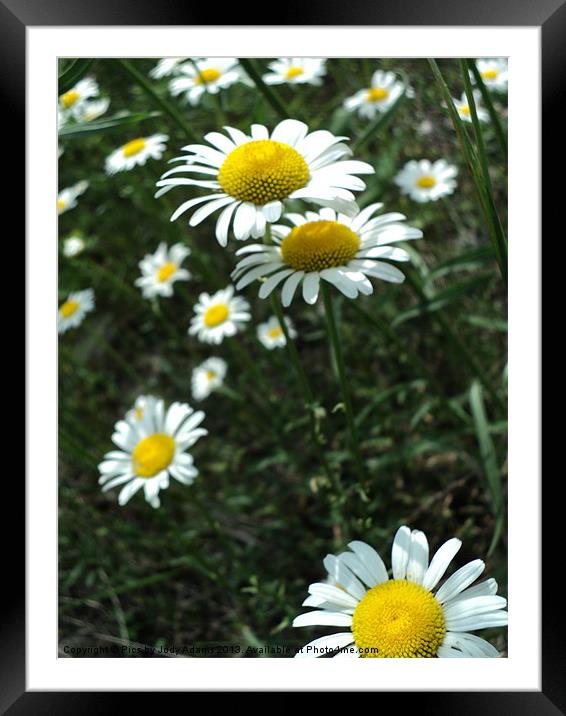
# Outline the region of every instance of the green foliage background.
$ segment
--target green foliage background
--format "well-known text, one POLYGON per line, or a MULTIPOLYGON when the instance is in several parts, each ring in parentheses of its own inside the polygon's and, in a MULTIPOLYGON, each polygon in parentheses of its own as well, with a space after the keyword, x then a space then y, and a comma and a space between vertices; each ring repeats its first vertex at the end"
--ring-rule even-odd
MULTIPOLYGON (((59 301, 71 291, 94 287, 97 310, 59 340, 59 574, 61 654, 65 647, 218 644, 299 646, 329 630, 291 628, 310 583, 323 577, 322 557, 345 548, 345 535, 331 518, 332 495, 313 451, 304 402, 284 350, 268 352, 256 339, 255 325, 272 314, 269 303, 257 299, 257 284, 242 291, 252 305, 253 321, 244 332, 212 348, 185 334, 199 293, 228 286, 238 246, 233 238, 225 250, 216 243, 213 218, 193 229, 183 220, 168 221, 174 208, 193 193, 177 189, 154 200, 155 183, 182 146, 193 141, 114 60, 96 60, 88 68, 112 103, 104 119, 122 112, 136 115, 130 122, 60 138, 59 188, 87 179, 91 184, 74 209, 60 216, 60 241, 78 231, 88 240, 88 249, 76 258, 59 260, 59 301), (209 434, 192 449, 200 475, 190 488, 173 482, 155 511, 139 495, 123 508, 117 506, 115 490, 103 495, 98 485, 97 464, 110 448, 113 425, 142 393, 195 404, 190 395, 190 370, 211 354, 228 360, 227 392, 214 394, 203 403, 209 434), (162 241, 187 243, 193 252, 184 264, 194 275, 154 309, 134 285, 139 261, 162 241), (170 135, 165 158, 108 178, 104 172, 104 159, 117 147, 134 138, 159 132, 170 135)), ((374 296, 335 300, 367 473, 366 483, 357 483, 349 457, 345 421, 327 342, 321 300, 313 308, 296 299, 286 312, 297 326, 300 357, 315 390, 326 455, 345 486, 343 505, 351 537, 371 543, 387 562, 395 529, 403 523, 426 532, 432 549, 454 535, 464 540, 457 562, 486 557, 486 575, 495 577, 506 596, 506 535, 502 516, 506 481, 506 289, 496 263, 474 187, 442 101, 442 95, 426 60, 332 59, 324 85, 276 88, 292 117, 358 140, 369 123, 341 110, 342 101, 368 83, 377 66, 403 73, 415 91, 354 154, 376 168, 358 202, 384 201, 386 211, 401 211, 425 236, 407 248, 415 256, 402 286, 376 281, 374 296), (459 167, 457 192, 435 203, 420 205, 402 197, 392 179, 408 159, 444 157, 459 167)), ((272 127, 280 118, 256 90, 239 83, 193 108, 167 93, 167 80, 148 80, 157 93, 175 107, 197 138, 226 124, 247 131, 254 121, 272 127)), ((491 125, 483 128, 497 212, 506 225, 506 162, 491 125)), ((465 89, 458 60, 438 62, 454 97, 465 89)), ((482 634, 505 653, 505 634, 495 629, 482 634)), ((133 65, 146 79, 156 60, 134 60, 133 65)), ((505 98, 497 97, 494 104, 505 124, 505 98)))

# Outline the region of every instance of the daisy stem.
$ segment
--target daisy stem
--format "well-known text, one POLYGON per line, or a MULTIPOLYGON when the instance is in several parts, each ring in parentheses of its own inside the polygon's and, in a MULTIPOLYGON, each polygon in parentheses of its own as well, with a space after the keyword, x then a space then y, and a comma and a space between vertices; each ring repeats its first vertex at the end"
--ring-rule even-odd
MULTIPOLYGON (((316 400, 312 388, 302 365, 295 343, 291 336, 280 304, 276 296, 272 293, 269 300, 285 337, 285 349, 296 374, 301 391, 301 396, 306 399, 309 422, 313 443, 329 484, 335 490, 335 499, 332 505, 333 519, 336 524, 340 525, 343 539, 347 537, 347 525, 342 516, 341 505, 344 497, 342 485, 337 471, 331 469, 321 443, 321 433, 315 415, 316 400)), ((272 244, 271 225, 267 222, 264 237, 264 243, 268 245, 272 244)))
POLYGON ((281 99, 271 87, 265 84, 252 59, 238 58, 238 61, 248 74, 255 84, 257 89, 261 93, 277 114, 284 118, 289 118, 290 115, 286 107, 281 99))
POLYGON ((321 434, 314 413, 316 402, 310 383, 302 366, 296 346, 289 333, 280 304, 273 292, 270 297, 272 308, 278 320, 286 340, 285 346, 288 356, 295 371, 301 391, 301 395, 306 398, 312 440, 328 481, 335 491, 335 500, 332 506, 334 523, 340 525, 343 541, 347 540, 347 526, 342 515, 341 506, 343 499, 343 488, 338 473, 330 467, 325 453, 321 445, 321 434))
POLYGON ((355 152, 361 148, 377 131, 387 124, 403 103, 406 97, 406 90, 389 109, 384 112, 379 114, 367 127, 360 135, 356 141, 352 143, 351 147, 353 152, 355 152))
POLYGON ((153 101, 157 105, 172 118, 175 123, 179 126, 190 140, 196 142, 201 140, 185 120, 181 113, 172 105, 158 94, 153 87, 139 71, 127 59, 116 59, 115 62, 129 75, 133 78, 136 82, 153 101))
POLYGON ((222 106, 219 92, 213 93, 208 90, 208 84, 209 84, 204 75, 200 70, 197 64, 193 58, 190 58, 189 60, 198 76, 200 80, 201 84, 203 84, 209 96, 211 97, 215 107, 217 116, 217 124, 221 127, 226 125, 226 120, 222 106))
POLYGON ((321 280, 321 291, 323 298, 327 323, 329 339, 332 349, 338 372, 338 376, 344 403, 348 427, 350 434, 350 448, 353 460, 361 483, 364 483, 365 472, 362 458, 359 446, 359 440, 345 368, 345 364, 333 308, 331 289, 321 280))

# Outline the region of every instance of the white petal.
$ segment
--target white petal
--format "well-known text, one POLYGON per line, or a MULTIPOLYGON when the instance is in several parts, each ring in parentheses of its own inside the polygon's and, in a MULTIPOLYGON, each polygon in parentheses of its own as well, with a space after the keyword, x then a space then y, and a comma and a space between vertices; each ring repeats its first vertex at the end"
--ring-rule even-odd
POLYGON ((456 571, 444 584, 435 595, 437 600, 441 603, 446 602, 458 594, 478 578, 485 569, 485 563, 481 560, 474 560, 456 571))
POLYGON ((320 278, 318 272, 306 273, 303 284, 303 299, 309 304, 314 304, 318 298, 320 278))
POLYGON ((411 534, 411 542, 410 553, 406 573, 406 579, 417 584, 422 584, 423 578, 428 566, 429 546, 425 534, 421 531, 413 530, 411 534))
POLYGON ((261 286, 259 292, 259 298, 263 299, 270 295, 270 294, 277 285, 288 276, 293 273, 294 273, 294 269, 289 268, 279 272, 276 274, 269 277, 261 286))
POLYGON ((265 204, 262 208, 262 212, 264 216, 267 221, 272 222, 279 220, 283 208, 283 204, 279 201, 275 201, 265 204))
POLYGON ((459 550, 462 543, 458 538, 452 538, 443 544, 436 552, 424 576, 422 585, 425 589, 432 590, 438 583, 443 576, 452 560, 459 550))
POLYGON ((241 240, 245 239, 249 234, 255 222, 256 209, 254 205, 246 202, 243 202, 238 208, 235 215, 233 228, 236 239, 241 240))
POLYGON ((327 636, 321 637, 310 642, 303 647, 296 653, 294 658, 315 658, 324 655, 326 650, 340 649, 353 643, 354 639, 350 631, 345 633, 339 633, 327 636), (316 649, 322 650, 317 653, 316 649))
POLYGON ((309 586, 309 593, 314 596, 320 597, 324 601, 332 603, 337 607, 348 609, 355 609, 358 604, 358 600, 357 600, 339 587, 324 583, 316 583, 309 586))
POLYGON ((286 280, 284 285, 282 289, 282 305, 287 308, 291 302, 298 285, 304 276, 304 272, 300 271, 293 274, 286 280))
POLYGON ((406 575, 406 570, 410 554, 411 536, 411 530, 406 526, 401 526, 398 530, 395 536, 392 548, 392 564, 393 578, 396 580, 404 580, 406 575))
POLYGON ((361 541, 351 541, 348 545, 352 550, 362 561, 371 574, 375 584, 367 586, 374 586, 383 582, 388 581, 387 571, 382 559, 373 547, 361 541))
POLYGON ((317 611, 312 611, 298 616, 294 619, 293 624, 294 627, 299 627, 316 625, 325 626, 340 626, 349 627, 352 623, 352 616, 341 612, 317 611))

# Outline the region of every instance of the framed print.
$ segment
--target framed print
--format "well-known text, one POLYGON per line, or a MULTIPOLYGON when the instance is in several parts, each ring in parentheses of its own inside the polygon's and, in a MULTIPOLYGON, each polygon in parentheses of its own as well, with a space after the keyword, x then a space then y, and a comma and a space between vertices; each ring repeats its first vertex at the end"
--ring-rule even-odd
MULTIPOLYGON (((540 460, 541 106, 548 152, 562 87, 564 8, 558 1, 533 7, 498 2, 488 11, 461 3, 403 7, 298 8, 292 22, 270 25, 244 24, 228 9, 221 25, 204 24, 198 11, 136 4, 135 19, 128 4, 4 2, 1 8, 6 109, 13 115, 6 137, 16 136, 25 108, 27 399, 26 549, 12 574, 25 573, 25 594, 11 587, 2 630, 2 707, 9 713, 98 711, 120 692, 223 691, 373 691, 422 699, 430 713, 561 713, 565 707, 554 573, 542 559, 558 538, 555 520, 543 514, 540 460)), ((559 189, 554 181, 544 196, 549 203, 559 189)))

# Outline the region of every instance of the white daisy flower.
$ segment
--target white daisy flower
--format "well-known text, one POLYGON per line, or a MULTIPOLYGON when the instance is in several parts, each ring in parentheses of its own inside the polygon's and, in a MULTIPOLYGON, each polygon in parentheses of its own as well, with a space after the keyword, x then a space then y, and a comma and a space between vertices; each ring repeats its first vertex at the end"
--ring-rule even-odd
POLYGON ((98 467, 101 474, 99 481, 103 492, 124 484, 118 496, 118 503, 123 507, 143 486, 146 501, 154 508, 160 507, 159 491, 169 487, 169 478, 172 477, 184 485, 190 485, 198 474, 191 455, 186 452, 200 437, 209 433, 206 429, 198 427, 206 415, 201 411, 195 411, 188 404, 175 402, 165 412, 163 399, 146 400, 142 417, 135 421, 121 420, 116 423, 112 440, 119 449, 107 453, 98 467))
POLYGON ((76 119, 79 122, 89 122, 94 120, 106 113, 110 105, 110 98, 102 98, 97 100, 87 101, 83 103, 77 108, 76 119))
POLYGON ((369 119, 373 119, 378 113, 382 113, 386 111, 406 92, 410 96, 411 92, 402 81, 399 80, 394 72, 389 71, 377 70, 373 75, 371 79, 371 84, 369 88, 362 89, 344 101, 344 108, 350 111, 357 111, 360 116, 369 119))
POLYGON ((387 261, 409 261, 409 255, 404 249, 389 246, 396 242, 422 238, 422 231, 403 224, 405 216, 399 213, 389 213, 376 217, 372 216, 384 206, 375 202, 364 209, 353 219, 328 208, 322 209, 319 213, 307 212, 304 216, 292 213, 284 216, 293 226, 275 225, 272 229, 274 244, 252 244, 237 251, 237 255, 245 255, 232 274, 238 291, 257 279, 266 278, 259 290, 259 298, 266 298, 278 285, 282 283, 282 302, 285 307, 290 304, 298 286, 302 283, 302 294, 305 301, 311 305, 317 300, 321 278, 330 283, 349 298, 356 298, 359 293, 369 295, 374 291, 368 276, 395 283, 404 282, 404 274, 387 261))
MULTIPOLYGON (((477 59, 476 66, 485 86, 497 92, 507 92, 508 84, 508 63, 506 59, 500 58, 494 59, 477 59)), ((476 79, 470 71, 470 77, 472 81, 476 79)))
POLYGON ((457 185, 456 179, 457 167, 449 164, 444 158, 434 162, 424 159, 419 161, 415 160, 409 161, 395 177, 394 182, 400 187, 402 194, 409 195, 412 200, 421 203, 437 200, 442 197, 453 193, 457 185))
POLYGON ((222 386, 227 372, 227 364, 223 359, 216 357, 210 357, 198 366, 192 371, 191 382, 192 395, 195 400, 200 401, 206 398, 213 392, 222 386))
POLYGON ((77 235, 73 235, 64 240, 63 245, 63 253, 66 257, 71 258, 76 256, 83 252, 86 246, 86 243, 82 237, 77 235))
POLYGON ((181 63, 185 62, 189 58, 183 57, 169 57, 160 59, 156 66, 148 74, 155 79, 160 79, 166 76, 168 76, 179 71, 181 63))
MULTIPOLYGON (((451 98, 461 120, 471 123, 472 121, 471 111, 468 102, 465 91, 459 100, 455 98, 451 98)), ((478 119, 481 122, 489 122, 489 114, 487 110, 480 105, 481 101, 481 92, 478 90, 474 90, 473 93, 478 119)))
MULTIPOLYGON (((267 349, 271 350, 286 346, 286 337, 277 317, 272 315, 267 322, 259 324, 257 328, 257 336, 259 340, 267 349)), ((290 338, 294 339, 297 334, 289 317, 284 317, 285 322, 290 338)))
POLYGON ((160 160, 166 148, 166 143, 169 139, 168 135, 162 134, 156 134, 149 137, 136 138, 128 142, 114 151, 111 155, 107 157, 105 166, 107 174, 111 175, 124 170, 128 171, 133 169, 136 165, 144 165, 149 158, 160 160))
POLYGON ((81 110, 84 103, 90 99, 99 95, 99 87, 96 81, 91 77, 86 77, 81 80, 73 87, 59 97, 59 108, 65 118, 71 117, 77 118, 81 110))
POLYGON ((136 400, 133 408, 126 412, 125 419, 131 422, 136 423, 141 420, 142 420, 146 411, 154 410, 158 398, 151 395, 140 395, 136 400))
POLYGON ((224 127, 230 138, 217 132, 208 133, 204 138, 213 146, 189 145, 182 149, 190 154, 171 160, 185 163, 165 173, 157 184, 161 188, 155 196, 159 196, 176 186, 196 186, 211 190, 211 194, 184 201, 171 217, 172 221, 198 204, 205 204, 194 212, 189 222, 192 227, 197 225, 216 210, 222 210, 216 225, 216 238, 222 246, 226 245, 231 220, 236 239, 258 238, 264 234, 266 223, 279 220, 285 199, 301 199, 325 206, 330 206, 349 215, 356 213, 355 197, 350 190, 360 191, 365 188, 364 181, 353 175, 374 173, 374 169, 365 162, 344 160, 352 151, 341 141, 347 137, 338 137, 325 130, 319 130, 309 133, 307 125, 296 120, 286 119, 279 123, 270 135, 266 127, 257 124, 251 126, 251 137, 232 127, 224 127), (209 179, 178 178, 179 173, 208 175, 209 179))
POLYGON ((241 297, 234 295, 234 286, 230 286, 218 291, 211 296, 207 293, 200 293, 199 302, 195 305, 194 310, 196 315, 192 318, 190 327, 188 331, 189 335, 196 335, 200 341, 213 344, 220 344, 225 337, 234 336, 251 318, 249 303, 241 297))
POLYGON ((85 192, 89 185, 88 181, 82 180, 71 187, 63 189, 58 193, 57 202, 57 213, 59 215, 77 206, 77 198, 85 192))
POLYGON ((326 59, 293 57, 291 58, 281 58, 270 63, 267 67, 272 71, 263 76, 263 81, 269 85, 292 84, 303 84, 322 85, 322 79, 326 73, 326 59))
POLYGON ((484 561, 477 559, 458 569, 437 589, 438 585, 461 545, 461 540, 453 538, 442 545, 429 563, 429 545, 423 532, 403 526, 397 532, 392 549, 392 580, 379 554, 369 545, 361 541, 349 542, 350 551, 325 557, 324 564, 333 584, 322 582, 309 585, 309 596, 302 604, 319 609, 297 616, 292 625, 296 627, 317 625, 343 627, 346 631, 315 639, 300 650, 295 657, 317 657, 336 650, 343 650, 335 656, 377 658, 419 658, 498 657, 499 653, 490 643, 470 632, 485 628, 507 625, 506 599, 496 595, 498 584, 493 578, 471 587, 484 570, 484 561))
POLYGON ((187 62, 180 66, 178 76, 171 80, 169 84, 169 89, 172 95, 176 96, 184 93, 188 101, 192 106, 196 106, 205 92, 216 94, 220 91, 241 80, 242 74, 236 58, 202 58, 191 62, 187 62))
POLYGON ((169 297, 173 295, 173 285, 175 281, 188 280, 192 277, 189 271, 181 267, 182 262, 191 253, 189 248, 179 243, 172 246, 168 249, 166 243, 161 243, 154 254, 148 254, 138 263, 143 275, 135 281, 135 285, 141 288, 144 298, 152 298, 156 296, 169 297))
POLYGON ((95 306, 94 293, 92 289, 85 290, 71 293, 68 297, 66 301, 59 306, 58 315, 58 331, 61 335, 71 328, 79 326, 83 321, 87 313, 93 311, 95 306))

